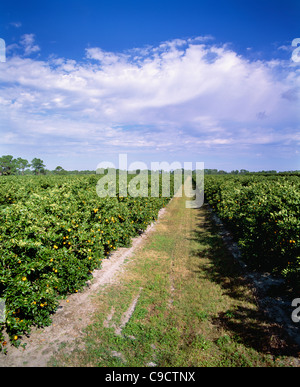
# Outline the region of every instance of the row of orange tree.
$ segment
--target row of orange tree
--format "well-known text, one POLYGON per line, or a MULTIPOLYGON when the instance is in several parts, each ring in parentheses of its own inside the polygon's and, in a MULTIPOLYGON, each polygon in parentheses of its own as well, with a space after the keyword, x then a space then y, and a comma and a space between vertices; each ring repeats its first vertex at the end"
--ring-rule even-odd
POLYGON ((16 345, 20 344, 22 334, 29 333, 32 326, 44 326, 50 323, 52 314, 57 308, 59 299, 67 294, 80 291, 89 279, 93 270, 101 267, 101 261, 117 248, 123 246, 129 246, 131 239, 145 229, 158 215, 159 210, 166 205, 171 197, 119 197, 118 192, 115 197, 99 198, 96 192, 96 187, 99 176, 16 176, 0 177, 0 299, 4 300, 6 308, 5 317, 0 324, 0 337, 1 347, 6 345, 2 331, 6 330, 12 342, 16 345))
POLYGON ((288 286, 296 290, 300 290, 300 176, 260 176, 256 175, 238 176, 205 176, 205 198, 232 232, 241 248, 244 260, 251 268, 272 272, 286 278, 288 286))

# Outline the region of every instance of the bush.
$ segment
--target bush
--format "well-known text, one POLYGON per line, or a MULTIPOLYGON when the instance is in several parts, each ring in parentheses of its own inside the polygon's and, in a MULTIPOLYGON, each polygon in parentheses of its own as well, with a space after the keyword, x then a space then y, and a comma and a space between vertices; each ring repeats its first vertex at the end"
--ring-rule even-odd
POLYGON ((77 292, 84 287, 93 270, 101 267, 101 261, 117 248, 129 245, 132 237, 136 235, 157 217, 159 209, 165 205, 170 198, 133 198, 129 197, 99 198, 96 193, 97 176, 20 176, 16 177, 0 177, 0 258, 0 298, 5 298, 6 308, 6 321, 1 325, 2 331, 5 327, 14 344, 19 344, 21 335, 29 332, 32 325, 45 326, 51 322, 51 315, 56 309, 60 298, 69 293, 77 292))
POLYGON ((267 270, 280 274, 287 278, 292 286, 298 287, 300 263, 299 259, 300 253, 300 178, 296 176, 259 176, 235 177, 231 176, 221 177, 217 176, 211 177, 205 177, 205 192, 206 198, 213 208, 223 220, 233 233, 242 250, 243 257, 249 266, 256 269, 267 270))

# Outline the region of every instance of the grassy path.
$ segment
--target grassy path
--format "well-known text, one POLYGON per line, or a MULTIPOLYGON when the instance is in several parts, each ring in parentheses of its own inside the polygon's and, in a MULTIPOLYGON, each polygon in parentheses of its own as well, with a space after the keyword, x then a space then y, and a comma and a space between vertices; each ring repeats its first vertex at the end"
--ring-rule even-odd
POLYGON ((199 209, 185 209, 185 198, 174 198, 169 204, 164 216, 156 226, 155 231, 148 236, 145 243, 128 259, 119 275, 118 281, 104 286, 96 297, 97 311, 92 324, 87 328, 84 341, 80 341, 75 349, 62 348, 51 361, 51 366, 162 366, 178 367, 183 366, 283 366, 294 365, 290 345, 282 338, 280 330, 275 324, 265 321, 257 306, 253 293, 240 275, 239 268, 227 252, 210 219, 208 210, 205 206, 199 209))

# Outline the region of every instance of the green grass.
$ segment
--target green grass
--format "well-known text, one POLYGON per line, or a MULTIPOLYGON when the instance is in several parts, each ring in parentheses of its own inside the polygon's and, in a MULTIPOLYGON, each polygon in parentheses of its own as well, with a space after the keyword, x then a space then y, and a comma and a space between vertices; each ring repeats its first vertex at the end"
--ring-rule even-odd
POLYGON ((196 210, 185 208, 185 198, 176 198, 168 205, 165 217, 157 224, 155 232, 150 234, 146 242, 127 263, 117 283, 105 287, 98 295, 98 311, 94 317, 94 323, 87 327, 84 342, 78 343, 78 347, 70 353, 62 349, 52 361, 51 365, 66 366, 133 367, 154 365, 161 367, 199 367, 204 366, 227 367, 290 366, 293 359, 294 349, 289 342, 282 337, 282 332, 274 323, 267 321, 257 306, 254 295, 241 275, 239 267, 227 252, 210 219, 208 211, 205 207, 196 210), (139 294, 139 297, 132 315, 119 336, 116 332, 129 306, 139 294), (106 321, 111 313, 111 319, 106 321))

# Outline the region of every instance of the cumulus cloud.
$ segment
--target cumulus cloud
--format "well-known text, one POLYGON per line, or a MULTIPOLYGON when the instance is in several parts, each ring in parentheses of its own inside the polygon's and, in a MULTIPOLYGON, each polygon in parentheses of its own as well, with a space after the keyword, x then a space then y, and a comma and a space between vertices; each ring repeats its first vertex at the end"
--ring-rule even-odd
POLYGON ((0 110, 2 118, 0 129, 10 128, 12 135, 4 137, 8 141, 28 141, 32 144, 38 144, 42 137, 51 145, 61 138, 61 144, 94 144, 88 149, 131 150, 137 149, 171 152, 184 148, 188 152, 196 152, 200 148, 226 148, 257 144, 273 144, 282 141, 287 144, 289 138, 299 146, 299 69, 281 61, 249 61, 226 46, 214 43, 211 37, 201 37, 168 41, 159 45, 132 49, 121 53, 105 51, 98 47, 87 48, 81 61, 50 57, 47 61, 29 58, 31 54, 41 51, 33 34, 22 35, 20 44, 25 54, 9 58, 0 73, 1 92, 0 97, 0 110))

